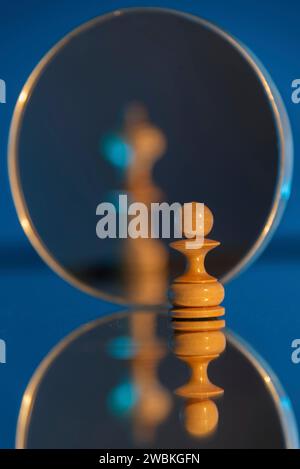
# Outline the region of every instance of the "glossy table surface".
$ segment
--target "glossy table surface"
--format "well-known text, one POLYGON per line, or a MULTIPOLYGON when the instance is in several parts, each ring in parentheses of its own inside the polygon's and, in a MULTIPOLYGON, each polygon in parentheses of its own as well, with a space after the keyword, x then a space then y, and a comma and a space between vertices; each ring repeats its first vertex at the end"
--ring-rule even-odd
POLYGON ((216 350, 216 344, 225 337, 223 332, 213 330, 202 321, 185 322, 171 320, 167 312, 139 311, 134 311, 116 313, 82 326, 58 344, 40 365, 29 384, 23 398, 17 430, 17 447, 24 448, 244 448, 278 448, 293 447, 297 445, 293 417, 286 407, 288 399, 281 390, 272 375, 240 340, 230 333, 226 333, 226 349, 219 357, 212 355, 211 349, 216 350), (209 381, 206 380, 206 360, 212 360, 208 367, 209 381))
MULTIPOLYGON (((87 323, 120 311, 120 306, 107 303, 90 297, 75 290, 48 270, 28 247, 23 250, 22 268, 16 259, 15 266, 11 267, 13 256, 9 253, 10 265, 2 265, 1 278, 1 337, 6 341, 7 351, 7 363, 0 366, 1 380, 1 417, 0 434, 2 447, 13 447, 15 443, 16 426, 23 394, 32 375, 42 360, 59 341, 79 327, 87 323)), ((293 274, 297 269, 297 264, 290 258, 284 269, 281 260, 281 267, 276 269, 280 259, 272 259, 272 247, 255 265, 226 288, 227 297, 225 302, 227 326, 248 341, 263 357, 271 366, 278 376, 290 399, 284 400, 284 406, 289 409, 291 404, 299 423, 300 411, 298 398, 299 388, 299 368, 291 362, 291 342, 297 335, 297 329, 290 324, 299 324, 297 309, 297 277, 293 274), (271 277, 278 286, 284 280, 285 292, 272 288, 271 277), (268 282, 264 283, 267 275, 268 282)), ((246 388, 240 393, 241 399, 247 399, 246 388)), ((178 374, 178 384, 184 380, 184 375, 178 374)), ((280 246, 273 245, 279 257, 280 246)), ((167 384, 171 391, 177 384, 176 379, 174 385, 167 384)), ((166 341, 166 323, 162 335, 166 341)), ((222 376, 219 385, 224 385, 222 376)), ((99 351, 99 358, 101 364, 101 355, 99 351)), ((123 325, 120 330, 121 336, 123 325)))

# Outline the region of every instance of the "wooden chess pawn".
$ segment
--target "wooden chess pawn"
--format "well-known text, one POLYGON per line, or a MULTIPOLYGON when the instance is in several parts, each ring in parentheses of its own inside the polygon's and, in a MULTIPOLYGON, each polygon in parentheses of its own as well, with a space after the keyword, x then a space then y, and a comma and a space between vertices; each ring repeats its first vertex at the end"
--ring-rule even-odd
MULTIPOLYGON (((172 313, 172 317, 178 319, 218 317, 224 315, 224 309, 220 304, 224 298, 224 289, 220 282, 215 278, 207 273, 205 267, 205 258, 208 252, 219 245, 220 243, 216 241, 204 238, 203 243, 200 243, 198 247, 192 249, 188 247, 188 240, 184 239, 171 243, 171 247, 185 255, 187 260, 187 268, 183 275, 176 278, 171 287, 171 293, 173 306, 172 313)), ((209 234, 213 226, 213 216, 210 210, 204 205, 202 225, 204 237, 209 234)), ((196 221, 197 212, 195 201, 192 204, 192 226, 197 226, 196 221)), ((189 232, 184 234, 189 236, 189 232)))
POLYGON ((217 397, 223 395, 223 389, 216 386, 209 380, 207 372, 209 363, 217 358, 225 350, 226 344, 225 336, 222 330, 225 326, 225 320, 216 319, 208 321, 173 321, 172 325, 174 332, 174 354, 191 368, 191 376, 188 383, 176 390, 176 394, 186 398, 199 399, 205 399, 217 397))
POLYGON ((189 382, 177 389, 175 393, 185 399, 184 412, 184 422, 186 430, 192 435, 198 437, 205 437, 212 433, 217 427, 219 416, 217 407, 213 399, 223 395, 223 389, 213 384, 208 377, 208 367, 211 361, 215 360, 224 350, 226 346, 226 341, 224 333, 222 331, 225 325, 225 320, 216 319, 207 321, 203 320, 195 321, 176 320, 172 322, 174 333, 174 352, 177 357, 188 365, 191 371, 189 382))
POLYGON ((216 429, 218 425, 219 418, 219 414, 217 406, 213 400, 203 400, 191 399, 186 402, 184 412, 184 421, 185 427, 187 432, 194 437, 201 438, 207 437, 211 435, 216 429))

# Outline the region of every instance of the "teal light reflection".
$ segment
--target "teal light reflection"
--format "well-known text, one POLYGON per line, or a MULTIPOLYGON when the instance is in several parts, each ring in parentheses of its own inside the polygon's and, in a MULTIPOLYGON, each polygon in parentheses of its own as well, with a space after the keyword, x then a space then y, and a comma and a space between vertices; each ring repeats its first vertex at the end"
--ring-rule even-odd
POLYGON ((291 191, 291 184, 289 183, 285 183, 287 184, 283 184, 281 190, 281 194, 284 199, 287 200, 289 199, 291 191))
POLYGON ((106 346, 107 354, 113 358, 120 360, 127 360, 131 359, 135 356, 137 347, 135 343, 130 336, 121 336, 111 340, 106 346))
POLYGON ((280 400, 282 408, 285 410, 291 411, 292 410, 292 406, 290 401, 288 397, 285 396, 280 399, 280 400))
POLYGON ((102 140, 100 144, 100 150, 104 157, 109 162, 114 166, 120 169, 124 169, 130 165, 132 160, 132 150, 130 145, 119 135, 115 133, 111 133, 106 135, 102 140))
POLYGON ((120 417, 125 417, 130 414, 132 410, 136 404, 138 400, 138 393, 136 388, 132 382, 128 380, 126 380, 110 391, 107 400, 107 404, 110 411, 113 415, 120 417))

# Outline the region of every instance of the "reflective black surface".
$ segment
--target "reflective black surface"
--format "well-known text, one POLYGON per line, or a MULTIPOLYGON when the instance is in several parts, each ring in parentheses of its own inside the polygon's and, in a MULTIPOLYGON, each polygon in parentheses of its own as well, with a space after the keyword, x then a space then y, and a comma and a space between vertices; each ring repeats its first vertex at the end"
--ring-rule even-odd
POLYGON ((19 421, 18 444, 31 448, 148 448, 282 448, 287 444, 279 414, 279 402, 275 405, 276 396, 272 396, 258 364, 248 351, 231 336, 227 336, 227 347, 225 352, 209 365, 209 376, 212 383, 224 389, 224 396, 216 400, 218 420, 213 432, 206 431, 210 414, 215 419, 214 404, 210 405, 205 415, 199 407, 192 414, 188 425, 186 401, 176 394, 177 389, 188 382, 190 374, 187 366, 174 354, 174 336, 173 325, 166 313, 129 312, 114 315, 87 325, 67 339, 47 357, 46 361, 34 377, 25 394, 19 421))

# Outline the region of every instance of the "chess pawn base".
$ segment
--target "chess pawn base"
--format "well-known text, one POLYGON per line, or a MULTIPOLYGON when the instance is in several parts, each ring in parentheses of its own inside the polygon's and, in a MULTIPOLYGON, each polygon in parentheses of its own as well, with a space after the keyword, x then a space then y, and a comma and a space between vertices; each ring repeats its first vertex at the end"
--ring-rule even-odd
MULTIPOLYGON (((172 318, 175 319, 187 319, 185 320, 194 319, 217 318, 224 316, 225 312, 224 307, 220 306, 210 306, 212 307, 194 308, 193 307, 187 308, 178 308, 176 307, 171 310, 172 318)), ((179 326, 177 326, 177 330, 179 330, 179 326)))
POLYGON ((221 396, 224 391, 210 382, 207 371, 210 362, 216 359, 225 350, 226 344, 226 339, 222 330, 225 325, 225 320, 215 319, 217 320, 199 321, 173 321, 172 325, 174 332, 174 352, 177 357, 188 365, 191 371, 191 376, 188 383, 176 390, 176 394, 189 399, 191 398, 204 399, 221 396))
POLYGON ((196 283, 174 283, 172 287, 173 304, 176 308, 177 306, 184 307, 211 307, 215 306, 219 304, 223 301, 224 297, 224 288, 219 282, 215 281, 208 281, 210 282, 196 283))

